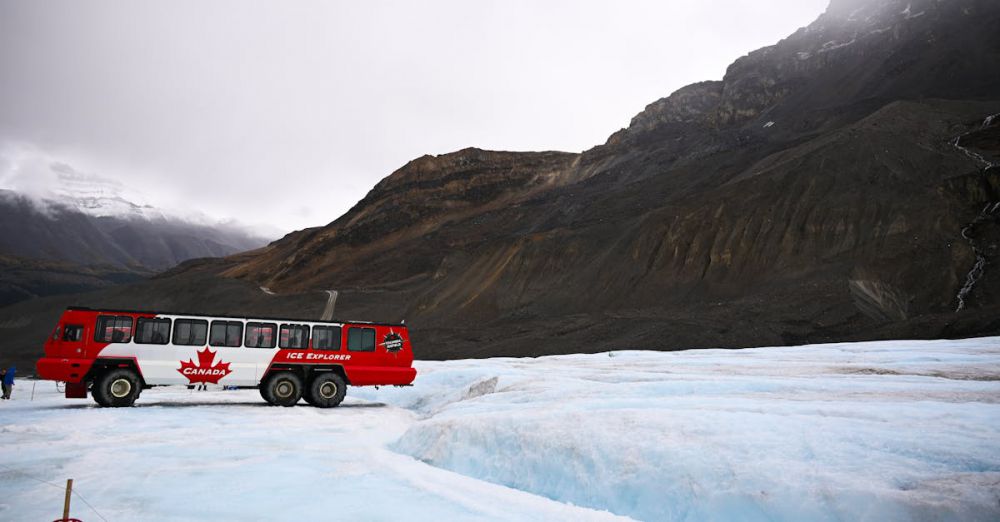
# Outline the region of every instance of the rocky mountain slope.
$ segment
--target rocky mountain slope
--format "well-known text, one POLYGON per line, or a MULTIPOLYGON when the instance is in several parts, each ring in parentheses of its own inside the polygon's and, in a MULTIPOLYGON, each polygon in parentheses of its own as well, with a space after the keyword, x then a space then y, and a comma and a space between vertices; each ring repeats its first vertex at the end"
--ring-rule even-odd
MULTIPOLYGON (((954 312, 968 272, 993 243, 972 250, 962 231, 972 221, 988 237, 989 219, 978 217, 983 207, 996 201, 997 172, 983 169, 1000 150, 1000 121, 985 122, 1000 106, 1000 42, 1000 5, 979 1, 835 1, 817 21, 776 44, 736 60, 722 80, 691 85, 651 105, 605 143, 580 155, 494 153, 470 149, 434 158, 419 158, 388 177, 349 213, 328 226, 289 236, 253 258, 240 260, 223 274, 290 291, 328 287, 382 296, 386 303, 368 309, 455 333, 446 343, 454 354, 527 350, 516 332, 531 332, 539 341, 569 335, 566 349, 595 349, 608 343, 641 347, 738 345, 830 339, 874 331, 919 317, 954 312)), ((972 307, 992 306, 999 277, 986 272, 969 293, 972 307)))
MULTIPOLYGON (((196 276, 241 283, 249 290, 263 285, 291 299, 328 288, 340 289, 339 316, 408 321, 424 358, 523 355, 633 348, 731 347, 872 338, 958 336, 1000 332, 1000 273, 992 265, 997 256, 1000 168, 1000 105, 1000 3, 982 0, 835 0, 815 22, 781 41, 735 60, 721 80, 692 84, 652 104, 603 144, 581 154, 492 152, 472 149, 414 160, 382 181, 355 207, 330 225, 293 233, 259 251, 209 263, 191 262, 165 277, 180 284, 196 276)), ((305 300, 291 306, 249 291, 207 306, 306 310, 305 300)), ((204 300, 181 296, 167 304, 184 309, 204 300)))

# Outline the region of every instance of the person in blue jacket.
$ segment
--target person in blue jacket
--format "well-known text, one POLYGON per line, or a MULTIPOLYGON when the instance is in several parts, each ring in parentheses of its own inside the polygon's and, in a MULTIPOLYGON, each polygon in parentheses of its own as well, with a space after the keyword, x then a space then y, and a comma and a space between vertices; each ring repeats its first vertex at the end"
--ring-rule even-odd
POLYGON ((2 391, 3 393, 2 398, 6 400, 9 399, 14 385, 14 380, 16 368, 15 366, 10 366, 3 375, 2 382, 2 391))

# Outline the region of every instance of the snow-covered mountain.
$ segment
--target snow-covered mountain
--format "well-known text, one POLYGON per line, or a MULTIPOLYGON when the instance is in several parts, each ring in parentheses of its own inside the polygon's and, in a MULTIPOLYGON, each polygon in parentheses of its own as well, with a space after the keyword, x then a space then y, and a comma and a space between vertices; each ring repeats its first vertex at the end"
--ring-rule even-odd
POLYGON ((60 206, 76 210, 82 213, 97 217, 112 217, 130 219, 167 219, 167 215, 162 211, 147 203, 141 193, 115 180, 93 174, 78 171, 68 164, 55 162, 50 165, 50 169, 55 175, 55 181, 47 197, 39 198, 43 204, 60 206))
POLYGON ((88 196, 71 200, 37 199, 13 191, 0 190, 0 306, 35 297, 91 290, 132 281, 169 268, 192 258, 220 257, 258 248, 266 244, 268 239, 252 235, 239 227, 224 225, 205 225, 167 216, 153 207, 136 204, 127 199, 108 193, 91 192, 88 196))
POLYGON ((267 408, 255 390, 194 392, 178 386, 145 390, 134 408, 100 409, 91 401, 63 399, 52 382, 19 383, 5 409, 0 467, 0 520, 42 520, 62 504, 61 482, 70 477, 87 504, 74 502, 72 515, 85 520, 601 520, 880 521, 1000 520, 1000 337, 962 340, 877 342, 738 350, 696 350, 670 353, 637 351, 518 359, 511 358, 417 363, 419 374, 412 388, 349 388, 347 401, 337 409, 267 408))
POLYGON ((55 199, 40 199, 9 190, 0 190, 0 254, 90 265, 107 265, 158 270, 169 268, 185 260, 198 257, 220 257, 266 245, 268 239, 248 232, 239 226, 223 223, 208 225, 171 216, 151 206, 136 203, 110 191, 100 192, 104 187, 93 187, 98 189, 79 197, 55 199))
POLYGON ((26 160, 0 154, 0 306, 36 296, 89 290, 129 281, 166 269, 192 258, 225 256, 261 247, 272 239, 234 222, 222 222, 186 209, 165 210, 149 203, 141 192, 117 180, 78 170, 65 163, 30 158, 26 160))

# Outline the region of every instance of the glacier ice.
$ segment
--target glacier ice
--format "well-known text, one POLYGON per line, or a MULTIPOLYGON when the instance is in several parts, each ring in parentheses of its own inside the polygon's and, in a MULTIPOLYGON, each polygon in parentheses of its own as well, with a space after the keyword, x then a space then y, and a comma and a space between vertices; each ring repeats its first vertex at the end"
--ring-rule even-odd
MULTIPOLYGON (((411 388, 352 388, 342 408, 328 409, 266 407, 253 390, 194 392, 178 386, 146 390, 133 409, 99 409, 89 401, 64 400, 49 382, 37 382, 35 400, 29 400, 31 381, 19 382, 13 400, 0 405, 0 520, 56 519, 63 496, 57 484, 74 477, 76 489, 108 520, 306 519, 565 520, 1000 520, 1000 337, 963 340, 878 342, 730 350, 667 352, 616 351, 602 354, 432 362, 418 361, 419 378, 411 388)), ((74 503, 74 515, 85 520, 99 519, 86 505, 74 503)))

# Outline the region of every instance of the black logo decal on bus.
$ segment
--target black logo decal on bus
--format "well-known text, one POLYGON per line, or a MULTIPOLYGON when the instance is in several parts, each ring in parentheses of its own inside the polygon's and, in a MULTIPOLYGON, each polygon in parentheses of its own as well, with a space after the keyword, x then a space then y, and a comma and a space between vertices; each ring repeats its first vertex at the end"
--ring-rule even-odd
POLYGON ((391 332, 385 336, 382 344, 388 352, 397 352, 402 350, 403 344, 403 340, 399 334, 391 332))

